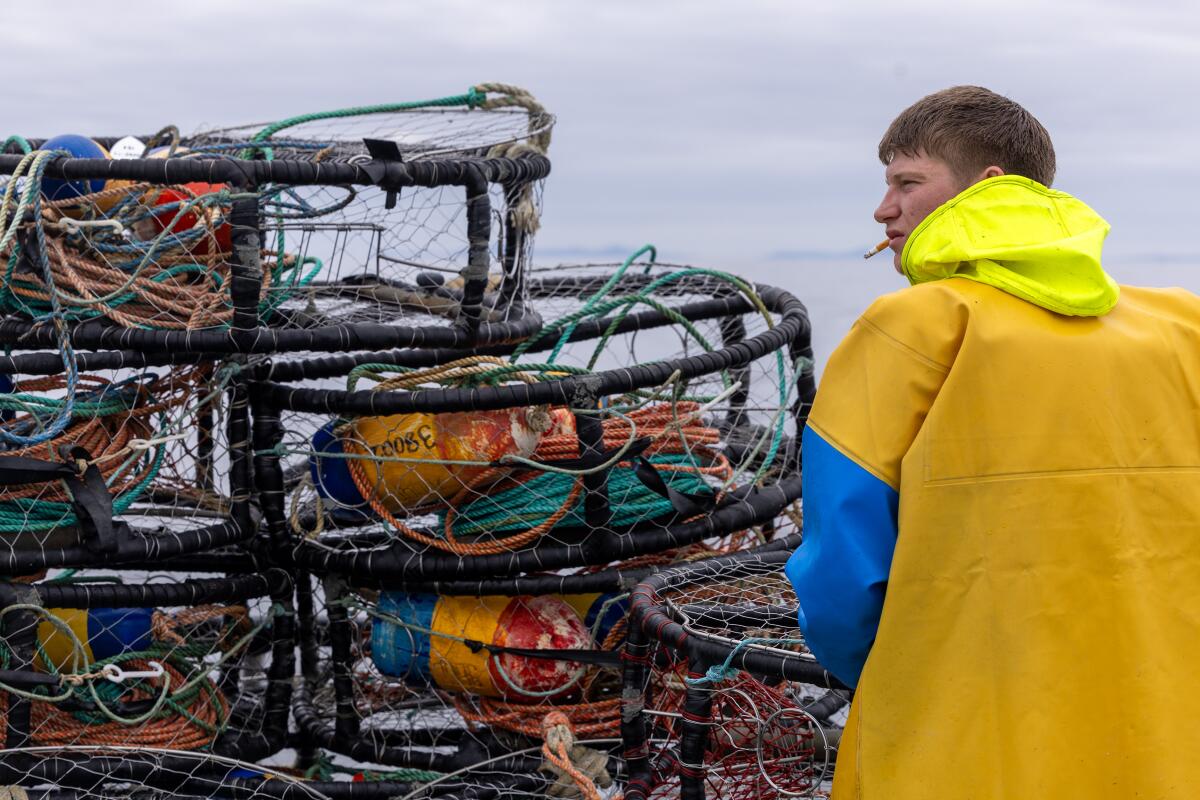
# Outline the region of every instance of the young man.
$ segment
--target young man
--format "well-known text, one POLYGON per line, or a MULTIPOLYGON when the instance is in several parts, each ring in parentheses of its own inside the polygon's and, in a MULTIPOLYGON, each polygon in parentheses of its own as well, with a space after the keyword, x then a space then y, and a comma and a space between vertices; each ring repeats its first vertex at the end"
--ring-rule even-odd
POLYGON ((799 600, 801 629, 817 658, 856 691, 834 778, 834 798, 1065 798, 1194 797, 1200 788, 1200 690, 1194 685, 1200 662, 1200 299, 1186 291, 1117 287, 1099 263, 1108 224, 1080 200, 1047 187, 1054 175, 1054 151, 1045 129, 1018 104, 979 87, 955 87, 922 99, 896 118, 879 145, 889 187, 874 217, 886 227, 896 266, 914 286, 875 301, 831 356, 804 434, 804 542, 786 566, 799 600))

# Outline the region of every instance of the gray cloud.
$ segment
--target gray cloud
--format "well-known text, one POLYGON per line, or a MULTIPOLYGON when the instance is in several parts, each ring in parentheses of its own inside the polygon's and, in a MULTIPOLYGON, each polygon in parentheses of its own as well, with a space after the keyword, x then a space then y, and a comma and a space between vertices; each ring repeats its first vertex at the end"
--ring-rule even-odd
POLYGON ((665 257, 753 265, 781 252, 857 252, 879 233, 870 216, 883 185, 873 149, 881 131, 902 107, 928 91, 963 82, 985 84, 1026 104, 1052 130, 1060 156, 1059 186, 1086 199, 1114 223, 1109 252, 1116 261, 1183 259, 1193 248, 1190 189, 1200 175, 1194 151, 1200 116, 1194 102, 1200 70, 1200 16, 1189 2, 1056 2, 961 3, 631 2, 301 2, 212 0, 190 5, 131 1, 115 6, 65 0, 51 5, 10 4, 0 15, 5 45, 7 131, 40 136, 66 131, 117 133, 151 130, 169 121, 185 127, 274 119, 303 111, 455 93, 483 79, 526 85, 559 115, 541 244, 549 254, 656 243, 665 257))

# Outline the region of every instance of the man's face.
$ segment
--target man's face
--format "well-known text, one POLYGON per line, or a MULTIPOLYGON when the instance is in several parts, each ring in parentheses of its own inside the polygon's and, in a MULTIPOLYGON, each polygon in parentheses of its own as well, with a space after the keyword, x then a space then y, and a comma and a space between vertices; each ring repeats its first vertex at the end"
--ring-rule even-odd
POLYGON ((875 220, 885 226, 890 249, 894 251, 894 266, 897 272, 901 272, 901 255, 908 236, 932 211, 964 190, 968 185, 954 175, 950 167, 942 160, 919 152, 915 155, 895 154, 885 173, 887 188, 882 201, 874 213, 875 220))

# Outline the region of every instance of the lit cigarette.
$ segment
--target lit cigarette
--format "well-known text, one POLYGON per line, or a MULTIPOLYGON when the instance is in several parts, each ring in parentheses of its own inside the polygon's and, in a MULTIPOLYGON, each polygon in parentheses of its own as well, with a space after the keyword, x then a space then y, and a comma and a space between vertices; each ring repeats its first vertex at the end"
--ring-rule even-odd
POLYGON ((887 249, 890 243, 890 239, 885 239, 880 242, 870 250, 863 255, 863 259, 868 259, 887 249))

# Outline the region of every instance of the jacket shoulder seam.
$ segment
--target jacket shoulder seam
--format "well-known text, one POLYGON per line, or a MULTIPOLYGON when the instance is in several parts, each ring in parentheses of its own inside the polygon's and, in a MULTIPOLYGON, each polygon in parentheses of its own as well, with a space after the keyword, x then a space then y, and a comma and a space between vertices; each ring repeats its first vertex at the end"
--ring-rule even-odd
POLYGON ((927 366, 946 374, 950 373, 950 366, 941 363, 925 355, 884 330, 877 324, 864 315, 859 320, 866 328, 894 346, 927 366))

